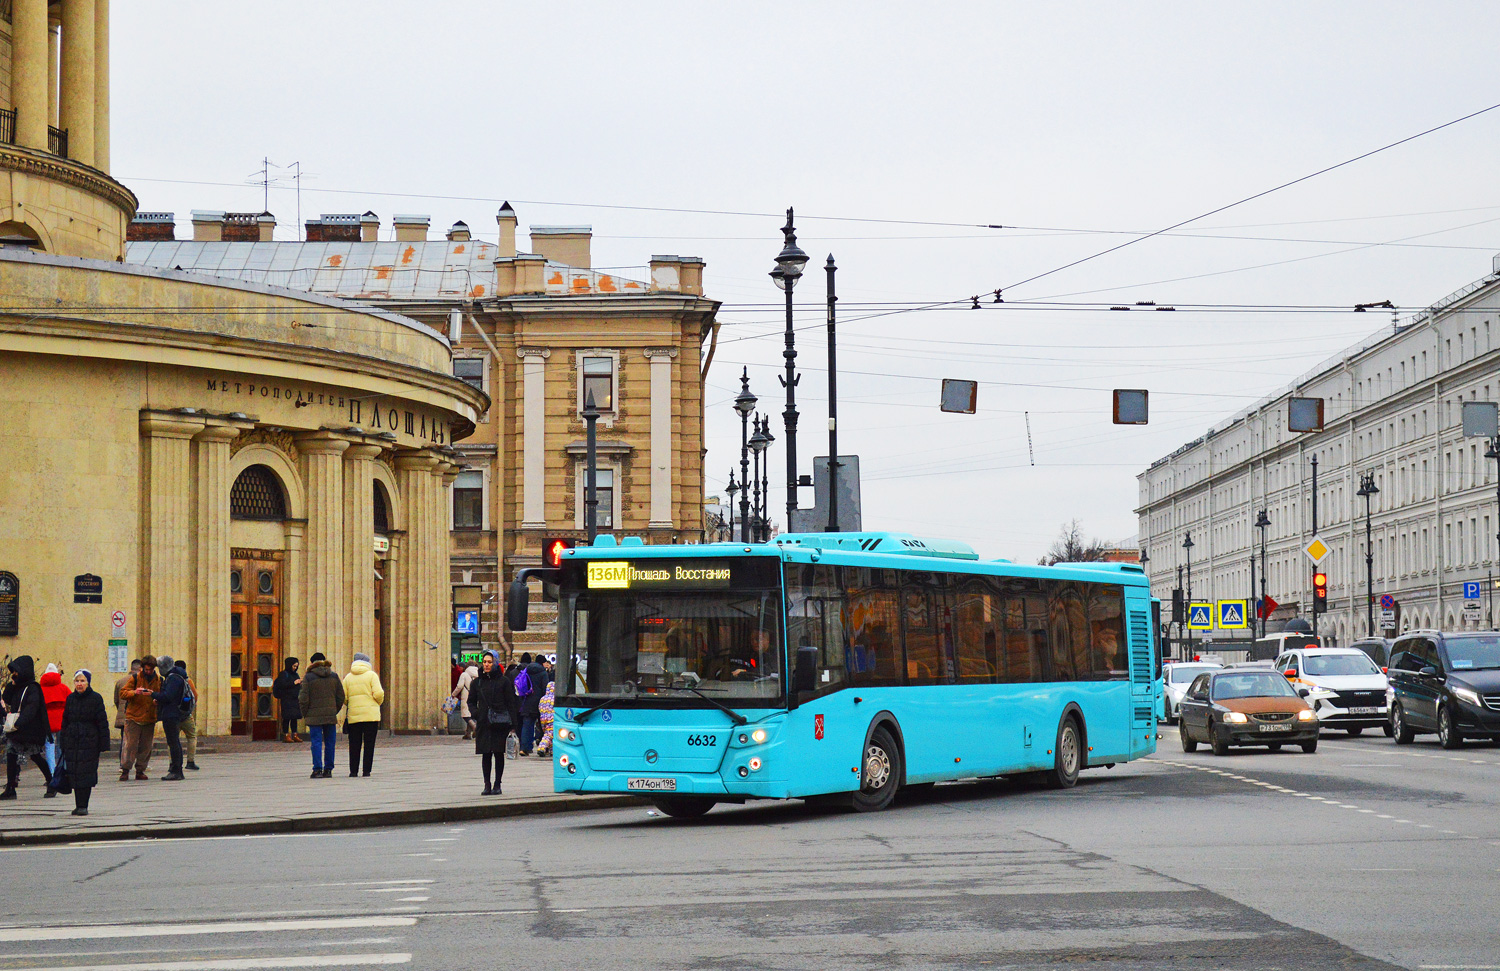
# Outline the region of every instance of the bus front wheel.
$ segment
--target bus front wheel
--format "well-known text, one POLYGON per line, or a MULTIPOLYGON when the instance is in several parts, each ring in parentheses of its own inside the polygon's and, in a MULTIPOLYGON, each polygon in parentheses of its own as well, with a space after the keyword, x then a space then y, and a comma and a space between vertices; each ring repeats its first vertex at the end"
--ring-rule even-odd
POLYGON ((861 788, 853 795, 852 806, 856 811, 869 812, 884 810, 891 805, 904 774, 902 753, 889 730, 883 725, 874 729, 866 745, 861 771, 861 788))
POLYGON ((716 804, 715 800, 697 797, 677 796, 679 797, 660 797, 653 799, 653 803, 659 811, 668 816, 676 818, 696 818, 704 815, 712 809, 716 804))
POLYGON ((1058 730, 1054 751, 1055 755, 1055 764, 1052 770, 1045 773, 1046 783, 1050 788, 1059 789, 1071 788, 1075 785, 1082 767, 1083 753, 1082 734, 1075 716, 1071 715, 1065 716, 1058 730))

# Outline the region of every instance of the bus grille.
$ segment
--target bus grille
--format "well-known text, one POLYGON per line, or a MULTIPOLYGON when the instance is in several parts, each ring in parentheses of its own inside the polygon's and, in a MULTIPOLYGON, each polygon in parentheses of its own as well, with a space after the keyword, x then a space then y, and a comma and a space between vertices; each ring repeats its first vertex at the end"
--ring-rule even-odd
POLYGON ((1136 726, 1151 725, 1153 718, 1153 709, 1149 706, 1136 706, 1134 709, 1134 722, 1136 726))
POLYGON ((1152 681, 1152 653, 1148 615, 1143 612, 1131 611, 1129 615, 1130 637, 1131 680, 1137 684, 1146 684, 1152 681))

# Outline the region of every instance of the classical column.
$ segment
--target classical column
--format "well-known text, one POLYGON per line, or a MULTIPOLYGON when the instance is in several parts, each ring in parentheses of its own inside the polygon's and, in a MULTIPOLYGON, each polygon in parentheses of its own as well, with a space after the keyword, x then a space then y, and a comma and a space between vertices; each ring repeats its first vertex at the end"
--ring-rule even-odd
POLYGON ((194 632, 191 650, 186 652, 189 672, 198 691, 199 730, 206 735, 228 735, 230 730, 229 663, 230 644, 229 537, 229 501, 231 485, 229 478, 230 443, 241 431, 234 425, 210 424, 195 436, 196 482, 193 531, 195 537, 194 632))
POLYGON ((95 35, 94 0, 63 0, 62 17, 63 30, 62 37, 60 119, 62 128, 68 132, 68 157, 85 165, 94 165, 94 109, 95 87, 94 53, 95 35))
POLYGON ((191 511, 190 442, 204 427, 204 420, 160 412, 142 413, 139 424, 142 437, 141 482, 145 498, 141 528, 141 580, 139 652, 178 655, 189 647, 190 581, 193 575, 189 516, 191 511))
POLYGON ((545 369, 550 350, 545 348, 521 347, 516 350, 523 361, 523 392, 522 396, 523 448, 522 491, 523 506, 521 528, 546 528, 545 499, 546 468, 545 433, 546 422, 545 369))
POLYGON ((48 151, 48 105, 47 79, 48 25, 47 0, 12 0, 12 44, 11 87, 12 105, 16 112, 16 144, 43 151, 48 151))
POLYGON ((47 53, 48 83, 47 93, 48 101, 48 125, 57 126, 59 122, 59 80, 58 76, 60 47, 60 24, 49 20, 48 31, 48 49, 47 53))
POLYGON ((430 650, 424 641, 438 642, 430 628, 431 576, 435 565, 437 548, 447 549, 447 530, 437 531, 431 515, 433 474, 439 460, 427 451, 405 450, 398 452, 395 463, 407 531, 403 546, 399 588, 394 591, 394 599, 399 602, 400 627, 393 631, 391 654, 391 675, 388 689, 390 724, 394 731, 415 731, 430 727, 431 718, 425 711, 425 699, 432 694, 432 686, 424 683, 425 657, 430 650))
POLYGON ((343 454, 344 544, 344 564, 348 594, 347 637, 351 650, 366 653, 379 662, 379 646, 375 640, 374 564, 374 517, 372 460, 381 453, 381 446, 366 444, 353 444, 343 454))
POLYGON ((307 543, 305 575, 305 638, 301 648, 307 657, 316 652, 323 652, 337 671, 346 671, 352 660, 352 650, 344 628, 348 600, 347 581, 344 571, 344 552, 343 453, 351 445, 348 440, 328 432, 315 432, 296 436, 297 447, 306 462, 307 518, 307 543))
POLYGON ((452 461, 443 461, 434 468, 431 484, 430 514, 435 535, 442 538, 432 548, 432 574, 430 579, 431 615, 429 622, 433 642, 439 644, 439 650, 424 651, 429 667, 425 687, 429 694, 425 697, 428 711, 435 711, 441 703, 448 681, 445 675, 450 665, 451 632, 453 627, 452 600, 451 549, 449 540, 451 524, 450 488, 459 473, 460 466, 452 461))
POLYGON ((672 447, 674 420, 672 405, 672 363, 677 354, 676 348, 648 348, 643 352, 650 362, 650 528, 671 528, 673 524, 672 490, 674 451, 672 447))
POLYGON ((110 87, 109 0, 95 0, 94 25, 94 130, 93 166, 108 173, 110 166, 110 87))

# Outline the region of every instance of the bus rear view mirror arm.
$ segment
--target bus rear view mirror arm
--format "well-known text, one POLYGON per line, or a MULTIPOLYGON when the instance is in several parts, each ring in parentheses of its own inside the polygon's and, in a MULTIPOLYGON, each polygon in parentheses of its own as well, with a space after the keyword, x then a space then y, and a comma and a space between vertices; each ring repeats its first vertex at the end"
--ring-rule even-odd
POLYGON ((507 592, 506 605, 506 623, 512 631, 523 632, 528 629, 530 595, 527 581, 534 576, 543 580, 544 584, 549 582, 556 583, 559 571, 551 568, 525 568, 518 571, 507 592))

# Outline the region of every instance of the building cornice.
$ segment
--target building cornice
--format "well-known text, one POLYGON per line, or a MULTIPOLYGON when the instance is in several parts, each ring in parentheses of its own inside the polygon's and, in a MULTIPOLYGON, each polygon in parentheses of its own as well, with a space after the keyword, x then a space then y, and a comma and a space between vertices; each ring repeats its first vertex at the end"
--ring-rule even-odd
POLYGON ((104 199, 122 211, 129 219, 138 211, 138 199, 130 190, 98 169, 55 155, 9 144, 0 144, 0 170, 24 173, 69 185, 104 199))

